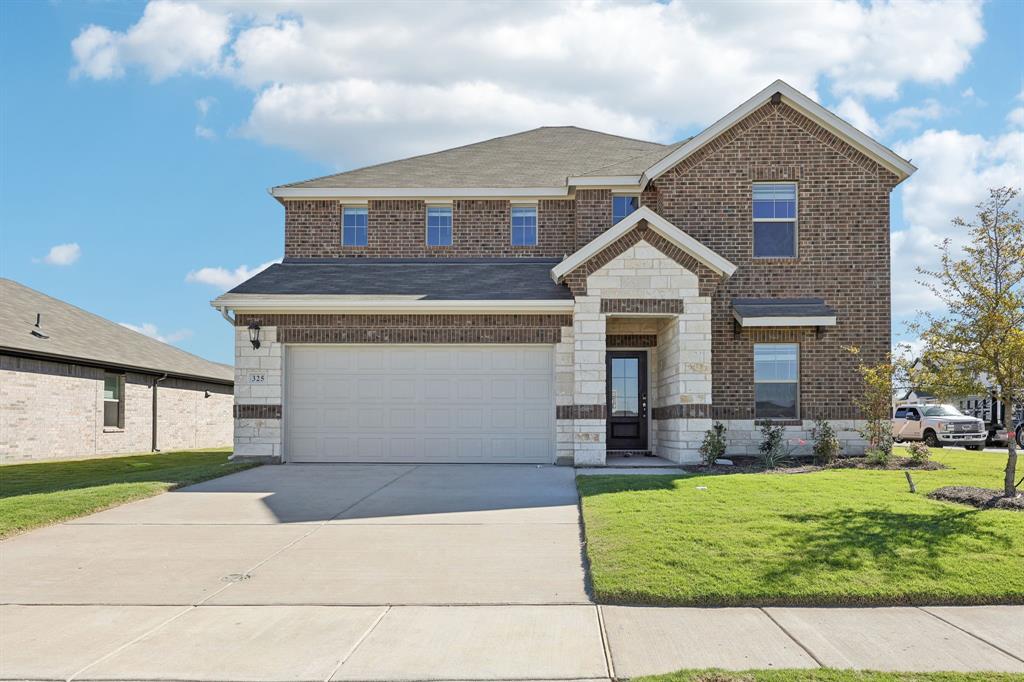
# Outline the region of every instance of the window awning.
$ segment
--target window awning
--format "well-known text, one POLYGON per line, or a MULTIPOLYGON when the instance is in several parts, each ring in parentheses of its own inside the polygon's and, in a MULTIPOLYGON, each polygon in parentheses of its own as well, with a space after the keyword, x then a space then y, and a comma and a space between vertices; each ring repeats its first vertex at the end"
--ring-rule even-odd
POLYGON ((738 298, 732 300, 733 314, 738 325, 744 327, 819 327, 836 325, 836 312, 824 303, 824 299, 808 298, 738 298))

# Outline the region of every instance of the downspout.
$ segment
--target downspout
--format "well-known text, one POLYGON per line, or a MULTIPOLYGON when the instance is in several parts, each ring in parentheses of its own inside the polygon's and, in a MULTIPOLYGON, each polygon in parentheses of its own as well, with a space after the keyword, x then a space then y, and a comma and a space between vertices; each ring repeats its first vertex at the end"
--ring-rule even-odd
POLYGON ((152 436, 151 451, 155 453, 160 452, 157 447, 158 431, 158 384, 167 379, 169 374, 165 373, 160 377, 154 379, 152 386, 152 436))

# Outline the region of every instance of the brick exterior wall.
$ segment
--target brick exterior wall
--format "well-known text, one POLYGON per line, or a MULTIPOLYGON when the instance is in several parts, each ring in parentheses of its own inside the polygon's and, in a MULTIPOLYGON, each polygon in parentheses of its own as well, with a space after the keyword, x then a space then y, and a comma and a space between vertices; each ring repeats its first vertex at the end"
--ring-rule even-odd
POLYGON ((291 258, 371 257, 375 258, 562 257, 575 251, 575 202, 571 200, 541 200, 536 204, 538 212, 538 233, 536 246, 511 246, 511 202, 507 200, 464 199, 452 201, 452 246, 427 246, 426 241, 426 202, 421 200, 377 200, 368 202, 367 246, 344 246, 341 242, 342 204, 335 200, 305 200, 285 202, 285 256, 291 258))
POLYGON ((785 104, 767 104, 657 180, 659 214, 739 267, 737 271, 712 293, 713 355, 713 401, 716 419, 748 419, 753 417, 753 343, 763 341, 799 341, 801 345, 801 416, 805 418, 853 419, 857 416, 853 401, 860 387, 856 364, 881 362, 890 348, 889 196, 897 177, 785 104), (751 183, 766 180, 790 180, 798 182, 798 257, 794 259, 752 259, 751 183), (796 330, 744 330, 738 339, 733 332, 731 299, 737 297, 821 297, 838 312, 838 324, 818 340, 813 332, 796 330), (862 348, 858 360, 843 349, 851 344, 862 348))
POLYGON ((577 189, 575 196, 576 205, 575 240, 575 251, 587 244, 612 226, 613 213, 612 208, 612 192, 607 189, 577 189))
MULTIPOLYGON (((125 373, 125 412, 123 429, 105 428, 103 424, 104 370, 80 365, 0 355, 0 463, 95 457, 150 452, 152 440, 152 376, 131 372, 125 373)), ((158 387, 158 448, 163 451, 228 446, 232 441, 232 388, 221 384, 167 378, 158 387)))

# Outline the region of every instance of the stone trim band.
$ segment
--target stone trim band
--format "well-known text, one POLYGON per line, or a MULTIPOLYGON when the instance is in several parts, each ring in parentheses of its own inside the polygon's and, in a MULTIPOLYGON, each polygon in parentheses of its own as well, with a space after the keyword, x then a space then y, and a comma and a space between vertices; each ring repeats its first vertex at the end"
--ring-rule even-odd
POLYGON ((233 407, 233 415, 235 419, 282 419, 282 405, 278 404, 236 404, 233 407))
POLYGON ((591 405, 560 405, 556 406, 556 419, 562 420, 585 419, 606 419, 606 406, 602 404, 593 404, 591 405))

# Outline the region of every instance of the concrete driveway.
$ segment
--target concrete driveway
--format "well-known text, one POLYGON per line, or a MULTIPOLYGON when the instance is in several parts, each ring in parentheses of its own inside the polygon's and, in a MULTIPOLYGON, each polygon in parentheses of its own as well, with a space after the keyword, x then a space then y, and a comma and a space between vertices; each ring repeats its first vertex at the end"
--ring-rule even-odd
POLYGON ((394 679, 413 668, 448 677, 607 677, 597 612, 586 592, 573 469, 551 467, 475 465, 288 465, 257 468, 13 538, 0 546, 0 676, 7 678, 146 679, 394 679))
POLYGON ((0 678, 86 680, 604 680, 690 668, 812 668, 822 665, 893 670, 1024 670, 1024 607, 845 609, 711 609, 596 606, 587 597, 573 469, 529 466, 450 466, 289 465, 257 468, 0 542, 0 678))

